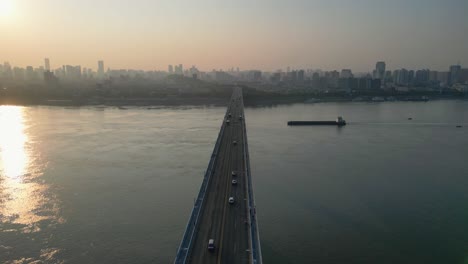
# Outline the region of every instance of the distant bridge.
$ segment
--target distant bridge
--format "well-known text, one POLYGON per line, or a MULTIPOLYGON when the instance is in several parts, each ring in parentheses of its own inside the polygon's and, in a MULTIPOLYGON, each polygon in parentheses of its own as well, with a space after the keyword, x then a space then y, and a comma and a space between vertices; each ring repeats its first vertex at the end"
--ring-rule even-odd
POLYGON ((196 263, 206 264, 211 263, 243 263, 262 264, 262 258, 251 176, 242 91, 240 88, 235 88, 227 109, 215 146, 198 195, 196 200, 174 262, 175 264, 196 263), (215 249, 209 249, 209 240, 215 249))

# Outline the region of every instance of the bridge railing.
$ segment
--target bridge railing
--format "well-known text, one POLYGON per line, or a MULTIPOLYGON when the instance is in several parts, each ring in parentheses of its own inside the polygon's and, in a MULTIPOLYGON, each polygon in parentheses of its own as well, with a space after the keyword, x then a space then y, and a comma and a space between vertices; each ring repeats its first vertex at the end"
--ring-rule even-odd
POLYGON ((248 207, 249 229, 249 239, 252 241, 249 241, 252 248, 251 255, 251 262, 254 264, 262 264, 262 257, 260 241, 257 220, 256 207, 254 198, 252 181, 250 167, 250 161, 248 147, 247 135, 245 119, 243 100, 243 96, 241 96, 242 112, 243 135, 244 139, 244 157, 245 165, 247 180, 248 207))
POLYGON ((177 252, 174 263, 177 264, 185 264, 189 255, 191 247, 198 225, 201 211, 203 207, 207 189, 212 175, 213 175, 216 161, 218 154, 221 142, 222 137, 223 137, 226 124, 225 121, 227 116, 230 111, 230 107, 228 107, 225 116, 224 116, 222 125, 210 159, 208 167, 205 173, 201 187, 193 208, 188 222, 180 245, 177 252))

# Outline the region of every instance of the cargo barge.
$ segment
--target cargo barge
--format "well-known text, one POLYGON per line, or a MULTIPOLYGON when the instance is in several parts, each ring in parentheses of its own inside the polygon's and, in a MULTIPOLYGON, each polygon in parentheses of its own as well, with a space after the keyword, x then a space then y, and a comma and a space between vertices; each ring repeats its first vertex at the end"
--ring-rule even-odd
POLYGON ((329 125, 340 126, 344 126, 346 125, 346 121, 341 117, 339 117, 334 121, 288 121, 288 126, 297 126, 316 125, 329 125))

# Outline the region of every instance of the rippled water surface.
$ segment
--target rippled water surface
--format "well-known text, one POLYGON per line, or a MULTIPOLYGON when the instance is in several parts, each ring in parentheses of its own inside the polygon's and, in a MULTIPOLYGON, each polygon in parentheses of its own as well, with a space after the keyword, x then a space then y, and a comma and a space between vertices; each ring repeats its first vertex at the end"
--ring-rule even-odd
MULTIPOLYGON (((468 263, 468 101, 436 101, 425 103, 347 103, 301 104, 273 107, 247 108, 246 115, 252 168, 263 253, 264 263, 468 263), (286 127, 287 120, 322 120, 333 119, 342 114, 349 123, 347 127, 286 127)), ((134 108, 124 109, 93 107, 73 108, 0 106, 0 263, 171 263, 174 256, 214 145, 225 109, 218 107, 134 108)))

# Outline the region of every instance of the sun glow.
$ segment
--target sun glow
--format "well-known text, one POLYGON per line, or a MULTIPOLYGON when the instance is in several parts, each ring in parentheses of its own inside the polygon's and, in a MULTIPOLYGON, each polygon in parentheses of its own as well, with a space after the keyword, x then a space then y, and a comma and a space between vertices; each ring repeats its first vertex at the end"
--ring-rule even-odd
POLYGON ((14 11, 14 1, 12 0, 0 0, 0 18, 3 17, 8 17, 13 15, 14 11))
POLYGON ((34 133, 29 130, 26 108, 19 106, 0 106, 0 227, 5 223, 12 223, 24 225, 23 232, 33 232, 40 231, 40 227, 39 223, 44 220, 48 220, 55 221, 59 223, 64 221, 59 214, 59 206, 54 197, 49 195, 49 186, 41 178, 45 164, 41 160, 40 149, 33 146, 30 136, 34 133))
POLYGON ((27 137, 24 132, 23 115, 23 110, 21 107, 13 106, 0 106, 0 122, 2 127, 0 130, 0 164, 3 169, 3 172, 6 177, 15 178, 21 177, 25 172, 28 161, 28 156, 25 149, 25 142, 27 141, 27 137))

